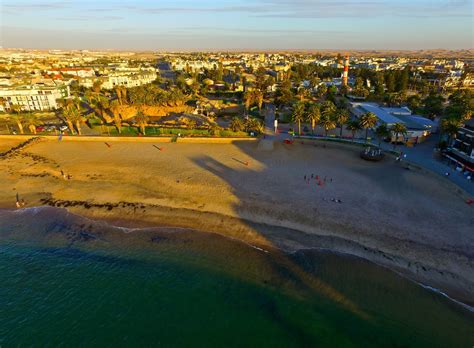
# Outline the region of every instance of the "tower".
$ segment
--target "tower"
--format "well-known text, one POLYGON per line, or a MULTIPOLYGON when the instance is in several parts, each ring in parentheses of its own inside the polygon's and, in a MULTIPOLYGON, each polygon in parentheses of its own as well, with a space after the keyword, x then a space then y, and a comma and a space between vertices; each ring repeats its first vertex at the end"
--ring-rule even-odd
POLYGON ((342 83, 345 87, 346 86, 348 85, 348 81, 349 65, 349 55, 346 55, 345 57, 344 66, 343 75, 343 79, 342 83))

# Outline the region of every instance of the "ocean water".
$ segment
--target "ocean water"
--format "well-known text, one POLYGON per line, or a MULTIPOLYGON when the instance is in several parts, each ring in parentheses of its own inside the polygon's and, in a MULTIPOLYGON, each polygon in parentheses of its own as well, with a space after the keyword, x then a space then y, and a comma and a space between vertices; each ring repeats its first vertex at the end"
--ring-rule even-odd
POLYGON ((467 309, 390 271, 357 258, 322 251, 308 250, 287 254, 272 249, 260 250, 246 244, 211 234, 179 229, 120 229, 72 215, 54 208, 39 208, 20 211, 0 211, 0 347, 33 346, 95 347, 164 346, 240 347, 244 346, 273 347, 471 347, 474 343, 474 314, 467 309))

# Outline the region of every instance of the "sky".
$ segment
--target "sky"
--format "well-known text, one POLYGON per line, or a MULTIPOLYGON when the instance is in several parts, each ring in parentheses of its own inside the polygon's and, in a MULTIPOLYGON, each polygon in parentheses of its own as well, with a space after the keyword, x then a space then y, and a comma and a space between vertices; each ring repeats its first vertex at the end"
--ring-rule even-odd
POLYGON ((101 0, 0 0, 0 46, 7 48, 153 50, 215 50, 342 49, 465 49, 474 47, 473 30, 473 14, 474 0, 285 0, 101 0))

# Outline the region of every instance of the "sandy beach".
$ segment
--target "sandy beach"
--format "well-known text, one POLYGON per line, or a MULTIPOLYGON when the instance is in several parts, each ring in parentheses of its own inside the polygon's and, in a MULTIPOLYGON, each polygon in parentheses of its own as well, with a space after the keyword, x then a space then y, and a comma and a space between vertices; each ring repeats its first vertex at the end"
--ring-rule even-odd
MULTIPOLYGON (((90 218, 107 220, 115 225, 134 227, 155 226, 178 226, 222 234, 263 248, 273 246, 289 251, 308 248, 325 248, 362 257, 400 272, 417 281, 441 289, 454 298, 472 305, 474 296, 474 262, 473 207, 467 205, 456 188, 441 178, 416 169, 406 170, 404 165, 389 158, 379 163, 361 161, 357 148, 333 144, 276 144, 272 151, 264 151, 254 142, 245 141, 229 144, 118 142, 107 145, 102 141, 92 142, 43 140, 25 147, 0 159, 0 208, 15 209, 16 193, 26 202, 25 207, 48 205, 59 207, 90 218)), ((0 139, 0 153, 22 141, 0 139)))

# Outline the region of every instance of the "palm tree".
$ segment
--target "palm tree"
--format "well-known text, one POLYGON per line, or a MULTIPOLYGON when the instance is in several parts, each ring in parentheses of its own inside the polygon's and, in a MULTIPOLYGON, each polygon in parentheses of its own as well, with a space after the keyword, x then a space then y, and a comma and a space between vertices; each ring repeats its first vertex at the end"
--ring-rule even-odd
POLYGON ((320 107, 320 105, 315 103, 311 104, 309 108, 306 117, 307 115, 307 120, 311 125, 312 133, 314 136, 314 130, 316 125, 320 120, 321 116, 320 107))
POLYGON ((349 113, 347 109, 340 108, 336 110, 335 115, 335 121, 336 121, 340 128, 340 136, 342 139, 343 125, 348 121, 349 117, 349 113))
POLYGON ((393 148, 395 149, 400 135, 406 135, 407 133, 407 128, 404 124, 400 123, 396 123, 392 126, 391 131, 391 132, 395 133, 395 139, 394 146, 393 148))
POLYGON ((105 120, 107 115, 107 110, 109 109, 110 105, 110 103, 108 99, 102 96, 100 96, 96 99, 96 103, 95 105, 97 109, 97 112, 95 109, 94 112, 103 120, 105 120))
POLYGON ((231 127, 232 131, 237 132, 242 131, 242 130, 244 127, 244 125, 241 118, 237 117, 234 117, 231 122, 230 125, 230 129, 231 127))
POLYGON ((126 97, 126 90, 124 87, 120 86, 116 86, 115 88, 115 92, 120 105, 123 105, 124 101, 126 97))
POLYGON ((34 115, 30 113, 28 114, 23 116, 23 120, 24 122, 28 127, 31 133, 32 133, 36 135, 37 134, 36 127, 42 124, 42 122, 34 115))
POLYGON ((263 133, 264 129, 264 126, 262 121, 256 118, 248 118, 244 123, 245 130, 248 132, 251 131, 255 131, 259 133, 263 133))
POLYGON ((456 118, 452 117, 450 117, 442 119, 441 124, 441 128, 444 133, 448 134, 448 147, 451 143, 452 139, 457 133, 462 124, 462 122, 456 118))
POLYGON ((80 110, 79 110, 75 108, 70 108, 70 113, 68 114, 68 118, 70 123, 75 125, 78 135, 82 135, 82 126, 81 126, 84 121, 84 119, 81 114, 80 110))
POLYGON ((463 113, 461 116, 461 120, 464 121, 469 121, 473 116, 473 112, 470 110, 468 110, 464 112, 463 113))
POLYGON ((67 106, 63 108, 63 115, 69 128, 71 132, 71 134, 75 134, 73 123, 75 120, 77 111, 75 108, 69 107, 67 107, 67 106))
POLYGON ((264 98, 262 91, 261 91, 257 89, 253 91, 253 98, 254 100, 257 104, 259 111, 261 111, 263 103, 263 96, 264 98))
POLYGON ((379 141, 378 142, 378 146, 380 149, 381 142, 383 139, 390 135, 390 131, 385 123, 380 124, 375 130, 375 134, 377 135, 379 141))
POLYGON ((12 110, 14 112, 11 116, 12 118, 15 122, 16 123, 21 134, 24 134, 23 121, 23 115, 19 112, 21 111, 16 111, 13 107, 15 107, 18 105, 12 105, 12 110))
POLYGON ((292 115, 292 122, 298 124, 298 134, 301 135, 301 124, 304 120, 305 111, 305 107, 304 103, 300 102, 298 102, 294 105, 292 115))
POLYGON ((252 95, 251 91, 246 91, 243 95, 243 99, 245 104, 245 108, 248 112, 250 109, 251 104, 252 106, 253 100, 253 93, 252 95))
POLYGON ((325 136, 327 137, 327 134, 329 130, 336 128, 337 124, 334 118, 334 117, 331 116, 326 114, 323 114, 320 121, 321 126, 324 128, 325 132, 325 136))
POLYGON ((331 101, 325 101, 321 106, 321 114, 322 116, 327 118, 328 119, 333 118, 335 111, 336 113, 336 108, 335 104, 331 101))
POLYGON ((0 97, 0 106, 2 106, 2 108, 5 112, 6 109, 7 99, 3 97, 0 97))
POLYGON ((122 119, 120 113, 120 104, 117 100, 113 100, 110 104, 110 105, 109 109, 113 116, 114 123, 116 127, 119 134, 121 134, 122 126, 122 119))
POLYGON ((346 129, 351 131, 352 135, 352 143, 354 140, 355 134, 357 131, 362 129, 362 128, 360 124, 357 120, 352 120, 346 123, 346 129))
POLYGON ((304 100, 308 94, 306 89, 303 87, 301 88, 299 88, 297 92, 297 95, 301 102, 304 101, 304 100))
POLYGON ((360 125, 366 130, 365 139, 367 143, 368 136, 368 132, 369 128, 373 128, 377 123, 378 119, 376 115, 375 114, 371 112, 367 112, 367 113, 362 115, 360 118, 360 125))
POLYGON ((135 121, 136 121, 143 135, 146 135, 145 128, 147 126, 149 119, 142 111, 138 111, 138 112, 135 117, 135 121))

